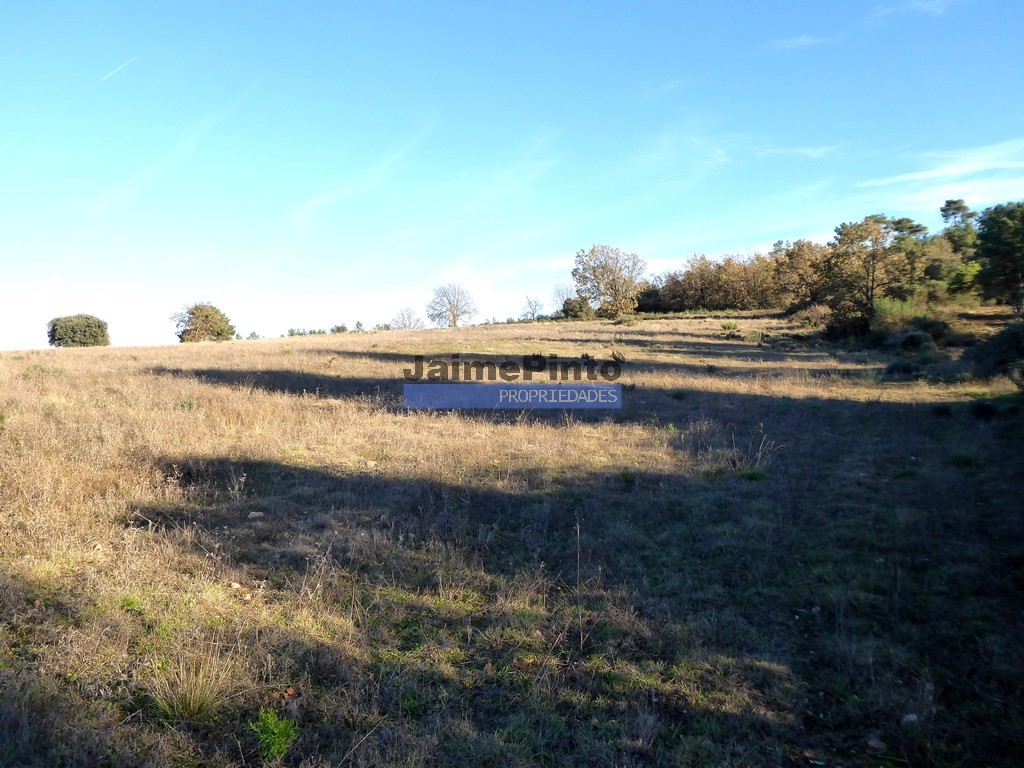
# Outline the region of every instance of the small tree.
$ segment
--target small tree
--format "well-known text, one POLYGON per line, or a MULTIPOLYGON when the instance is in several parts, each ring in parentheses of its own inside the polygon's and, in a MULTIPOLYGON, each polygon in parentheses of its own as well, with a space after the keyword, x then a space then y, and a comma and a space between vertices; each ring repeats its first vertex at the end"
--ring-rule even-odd
POLYGON ((187 343, 205 341, 222 341, 232 339, 235 333, 235 329, 225 314, 210 303, 197 303, 172 316, 178 330, 177 335, 181 343, 187 343))
POLYGON ((974 220, 978 218, 978 214, 970 209, 962 199, 946 200, 944 205, 939 209, 946 226, 943 232, 943 236, 951 245, 955 253, 965 261, 972 258, 977 243, 978 233, 974 220))
POLYGON ((566 283, 559 283, 554 288, 552 293, 554 305, 556 307, 562 307, 566 300, 575 298, 575 292, 573 288, 566 283))
POLYGON ((636 254, 626 254, 618 249, 605 245, 596 245, 588 251, 580 250, 576 256, 576 265, 572 272, 578 295, 596 307, 602 316, 612 316, 633 312, 637 306, 637 297, 641 289, 640 281, 646 268, 645 262, 636 254))
POLYGON ((562 315, 568 319, 593 319, 596 315, 595 311, 588 301, 582 298, 568 298, 564 300, 562 307, 562 315))
POLYGON ((474 302, 466 290, 455 284, 448 284, 435 289, 433 297, 426 307, 427 317, 438 326, 447 327, 457 327, 460 322, 472 318, 477 312, 474 302))
POLYGON ((822 264, 827 303, 833 311, 829 332, 834 336, 861 335, 869 330, 876 300, 885 297, 901 298, 913 283, 918 242, 915 238, 923 233, 923 227, 907 219, 891 219, 881 214, 869 216, 857 223, 845 223, 836 228, 836 236, 830 244, 822 264))
POLYGON ((421 318, 417 316, 413 309, 406 307, 397 312, 395 316, 391 321, 390 326, 396 330, 415 330, 424 328, 425 324, 421 318))
POLYGON ((54 318, 48 324, 48 341, 51 346, 61 347, 109 346, 110 342, 107 323, 94 316, 86 314, 78 314, 70 316, 54 318))
POLYGON ((524 306, 522 317, 523 319, 533 321, 537 320, 543 309, 543 304, 540 299, 527 296, 524 306))
POLYGON ((997 205, 985 210, 980 220, 977 255, 984 266, 979 279, 987 295, 1009 302, 1016 312, 1024 315, 1024 201, 997 205))

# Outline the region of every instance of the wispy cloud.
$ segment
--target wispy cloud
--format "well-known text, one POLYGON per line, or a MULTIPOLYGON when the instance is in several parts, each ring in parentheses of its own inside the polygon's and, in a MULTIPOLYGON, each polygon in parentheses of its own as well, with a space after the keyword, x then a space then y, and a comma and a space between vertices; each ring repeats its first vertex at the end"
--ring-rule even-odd
POLYGON ((994 144, 945 152, 923 153, 911 157, 922 168, 906 173, 866 180, 855 184, 857 188, 875 190, 872 194, 884 194, 908 211, 936 211, 945 199, 963 199, 973 206, 979 207, 1021 198, 1024 187, 1024 138, 1017 138, 994 144))
POLYGON ((654 101, 664 97, 680 89, 693 84, 698 81, 698 77, 684 77, 645 87, 641 92, 640 100, 644 102, 654 101))
POLYGON ((302 231, 308 230, 314 220, 316 213, 323 207, 333 203, 353 198, 376 188, 386 181, 398 166, 411 156, 424 138, 427 128, 424 128, 414 136, 393 149, 374 163, 367 172, 358 177, 337 184, 326 190, 309 197, 292 208, 287 217, 292 226, 302 231))
POLYGON ((930 167, 902 174, 862 181, 854 185, 863 188, 882 187, 924 181, 930 181, 942 179, 962 179, 982 174, 1024 169, 1024 137, 985 146, 947 152, 921 154, 917 158, 926 162, 930 167))
POLYGON ((832 44, 838 42, 841 36, 831 36, 825 37, 808 35, 804 34, 794 37, 772 41, 766 44, 763 48, 763 52, 781 52, 805 48, 832 44))
POLYGON ((222 109, 210 113, 185 127, 180 133, 171 147, 151 163, 105 190, 94 199, 90 207, 90 212, 94 214, 105 214, 117 209, 133 201, 143 192, 145 188, 173 170, 182 166, 196 153, 205 138, 233 114, 255 86, 250 86, 241 93, 222 109))
POLYGON ((824 146, 806 147, 782 147, 772 146, 758 147, 754 149, 754 154, 761 157, 774 156, 792 156, 801 157, 812 160, 822 159, 835 153, 839 149, 840 145, 822 145, 824 146))
POLYGON ((730 154, 723 145, 700 132, 667 128, 648 138, 634 155, 634 162, 649 169, 673 170, 682 164, 692 169, 698 168, 702 170, 730 161, 730 154))
POLYGON ((124 69, 137 60, 140 57, 136 55, 122 63, 109 72, 93 84, 86 90, 92 90, 124 69))
POLYGON ((941 16, 954 6, 970 0, 904 0, 906 1, 880 5, 876 6, 871 14, 870 19, 875 19, 899 13, 914 13, 935 16, 941 16))

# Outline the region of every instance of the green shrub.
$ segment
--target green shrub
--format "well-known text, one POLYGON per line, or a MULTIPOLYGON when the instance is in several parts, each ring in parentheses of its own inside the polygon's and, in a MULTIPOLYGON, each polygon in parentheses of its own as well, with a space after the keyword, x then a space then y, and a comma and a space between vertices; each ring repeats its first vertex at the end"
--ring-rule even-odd
POLYGON ((831 340, 837 340, 853 338, 861 338, 867 335, 871 329, 869 318, 865 315, 855 311, 834 311, 825 328, 825 336, 831 340))
POLYGON ((915 318, 922 315, 922 306, 915 301, 884 298, 875 301, 872 322, 872 326, 892 331, 910 325, 915 318))
POLYGON ((892 377, 915 377, 921 374, 921 367, 916 363, 910 360, 898 360, 889 364, 886 369, 885 374, 892 377))
POLYGON ((566 318, 573 319, 592 319, 596 317, 596 312, 587 300, 580 298, 570 298, 563 301, 562 313, 566 318))
POLYGON ((935 342, 939 342, 945 339, 951 328, 949 323, 937 317, 923 316, 914 318, 912 325, 919 330, 928 334, 935 342))
POLYGON ((973 289, 976 285, 978 276, 982 270, 982 265, 976 261, 966 261, 959 268, 949 282, 949 291, 953 293, 962 293, 973 289))
POLYGON ((820 328, 826 326, 831 318, 832 312, 831 308, 823 304, 812 304, 797 312, 793 313, 790 317, 790 321, 801 326, 820 328))
POLYGON ((261 757, 267 762, 276 762, 282 759, 298 736, 298 725, 287 718, 281 718, 275 711, 261 708, 257 721, 249 722, 249 727, 256 735, 259 741, 261 757))
POLYGON ((900 349, 906 352, 915 354, 935 352, 937 348, 933 338, 927 332, 920 330, 910 330, 902 335, 899 340, 900 349))
POLYGON ((976 374, 983 377, 990 377, 1001 374, 1008 375, 1018 387, 1024 390, 1024 321, 1017 321, 971 349, 971 356, 976 374))
POLYGON ((235 334, 235 329, 231 324, 227 316, 219 309, 208 303, 197 303, 172 316, 172 320, 176 323, 178 329, 177 336, 182 343, 206 341, 223 341, 232 339, 235 334))
POLYGON ((110 342, 107 323, 94 316, 85 314, 78 314, 70 316, 54 318, 48 324, 48 342, 51 346, 58 347, 108 346, 110 342))

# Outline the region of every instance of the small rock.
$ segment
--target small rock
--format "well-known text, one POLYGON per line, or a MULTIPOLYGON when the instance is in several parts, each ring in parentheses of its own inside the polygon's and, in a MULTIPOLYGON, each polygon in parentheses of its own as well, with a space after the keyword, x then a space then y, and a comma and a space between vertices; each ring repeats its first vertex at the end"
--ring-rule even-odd
POLYGON ((230 582, 228 586, 232 589, 239 589, 241 588, 241 584, 237 582, 230 582))
POLYGON ((920 719, 918 715, 914 713, 907 713, 901 720, 901 726, 906 727, 910 727, 919 725, 920 719))
POLYGON ((248 520, 258 520, 264 518, 264 513, 257 511, 253 511, 248 514, 248 520))
POLYGON ((867 744, 869 749, 873 751, 879 752, 887 750, 887 744, 883 741, 876 737, 873 737, 869 739, 867 744))

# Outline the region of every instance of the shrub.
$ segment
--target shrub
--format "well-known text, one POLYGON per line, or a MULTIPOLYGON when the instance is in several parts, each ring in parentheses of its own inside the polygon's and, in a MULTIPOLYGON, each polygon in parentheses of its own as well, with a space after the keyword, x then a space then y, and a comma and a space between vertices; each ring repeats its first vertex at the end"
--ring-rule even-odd
POLYGON ((977 279, 982 270, 982 265, 976 261, 967 261, 962 264, 949 282, 949 291, 955 293, 960 293, 968 291, 972 289, 976 286, 977 279))
POLYGON ((870 332, 870 321, 865 315, 855 312, 840 312, 834 311, 825 327, 825 336, 833 341, 848 338, 862 338, 870 332))
POLYGON ((596 312, 587 300, 582 298, 569 298, 564 301, 562 309, 562 313, 566 318, 573 319, 592 319, 596 316, 596 312))
POLYGON ((939 342, 945 339, 951 328, 949 323, 941 319, 934 317, 924 316, 913 319, 913 326, 922 331, 930 335, 935 342, 939 342))
POLYGON ((281 718, 275 711, 261 708, 258 718, 255 722, 250 722, 249 727, 256 735, 259 741, 261 756, 266 763, 280 762, 298 736, 298 725, 287 718, 281 718))
POLYGON ((1017 321, 970 350, 976 374, 984 378, 1006 373, 1020 389, 1024 390, 1024 321, 1017 321))
POLYGON ((94 316, 86 314, 78 314, 70 316, 54 318, 48 324, 48 341, 51 346, 61 347, 109 346, 110 342, 107 323, 94 316))
POLYGON ((832 310, 827 305, 821 304, 812 304, 797 312, 793 313, 790 317, 790 321, 798 325, 809 327, 815 327, 819 328, 827 325, 832 315, 832 310))
POLYGON ((936 345, 932 337, 927 332, 920 330, 911 330, 902 335, 899 341, 899 346, 903 351, 913 353, 928 353, 937 351, 936 345))
POLYGON ((918 377, 921 373, 921 367, 915 362, 908 360, 898 360, 889 364, 886 369, 885 374, 891 377, 918 377))
POLYGON ((205 341, 222 341, 232 339, 235 333, 235 329, 231 324, 227 316, 219 309, 208 303, 197 303, 172 316, 172 320, 176 323, 178 330, 177 335, 181 343, 205 341))
POLYGON ((922 309, 915 301, 882 298, 875 301, 872 326, 892 331, 911 324, 914 319, 921 314, 922 309))

